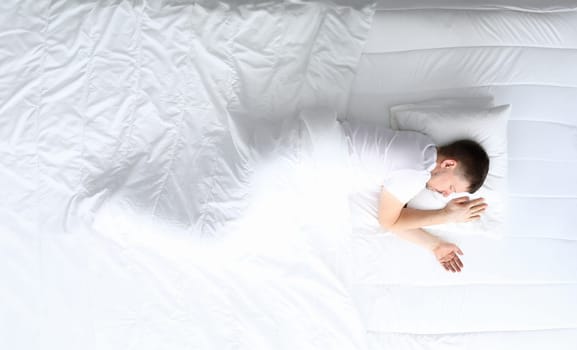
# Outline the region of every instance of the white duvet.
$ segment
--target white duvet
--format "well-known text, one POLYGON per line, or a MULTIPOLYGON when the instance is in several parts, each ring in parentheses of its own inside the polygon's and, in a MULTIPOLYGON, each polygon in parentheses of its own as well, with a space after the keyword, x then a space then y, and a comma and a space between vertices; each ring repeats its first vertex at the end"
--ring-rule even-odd
POLYGON ((365 347, 365 330, 344 282, 349 229, 345 201, 335 199, 316 175, 292 172, 294 157, 290 150, 291 139, 278 139, 269 130, 295 119, 303 108, 324 106, 343 112, 346 108, 349 89, 371 21, 372 9, 339 6, 325 2, 303 3, 293 2, 239 5, 211 2, 204 5, 185 1, 11 1, 0 4, 0 134, 0 201, 0 347, 8 349, 357 349, 365 347), (328 197, 311 194, 316 182, 328 197))

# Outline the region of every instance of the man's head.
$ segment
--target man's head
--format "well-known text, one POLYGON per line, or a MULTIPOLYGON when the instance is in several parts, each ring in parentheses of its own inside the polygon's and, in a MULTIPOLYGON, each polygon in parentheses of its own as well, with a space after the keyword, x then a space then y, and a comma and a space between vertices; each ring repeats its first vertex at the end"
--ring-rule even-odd
POLYGON ((437 160, 436 168, 431 171, 431 178, 426 185, 428 189, 441 193, 446 197, 452 193, 457 192, 465 192, 474 193, 481 187, 487 175, 489 168, 489 158, 486 152, 479 144, 474 141, 468 140, 460 140, 444 146, 438 147, 437 160))

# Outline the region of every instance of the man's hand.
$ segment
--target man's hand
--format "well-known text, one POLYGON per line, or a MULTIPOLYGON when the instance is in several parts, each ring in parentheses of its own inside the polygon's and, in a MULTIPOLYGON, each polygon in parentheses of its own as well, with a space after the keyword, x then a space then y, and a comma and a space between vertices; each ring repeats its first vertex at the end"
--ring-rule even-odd
POLYGON ((452 243, 441 241, 433 250, 434 255, 442 266, 448 271, 456 272, 460 272, 464 265, 463 264, 458 256, 459 255, 463 255, 463 253, 458 246, 452 243))
POLYGON ((471 200, 466 196, 453 199, 445 206, 444 211, 448 222, 455 222, 459 223, 464 222, 468 222, 480 219, 480 215, 484 212, 487 207, 487 205, 482 198, 471 200))

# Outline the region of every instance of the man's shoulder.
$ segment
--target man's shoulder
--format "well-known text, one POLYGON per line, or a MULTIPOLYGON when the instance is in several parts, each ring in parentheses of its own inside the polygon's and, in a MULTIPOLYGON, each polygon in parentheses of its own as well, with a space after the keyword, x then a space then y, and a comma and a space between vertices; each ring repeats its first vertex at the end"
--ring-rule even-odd
POLYGON ((398 131, 390 148, 390 154, 394 161, 394 168, 405 168, 423 170, 428 170, 432 164, 436 162, 436 154, 437 156, 436 146, 432 138, 424 134, 417 131, 398 131))

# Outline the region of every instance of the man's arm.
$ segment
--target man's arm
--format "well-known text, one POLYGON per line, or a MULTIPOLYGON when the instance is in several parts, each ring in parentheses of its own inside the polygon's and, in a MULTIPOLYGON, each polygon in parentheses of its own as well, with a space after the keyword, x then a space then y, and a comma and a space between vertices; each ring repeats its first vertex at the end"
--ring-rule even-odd
POLYGON ((380 225, 384 228, 391 231, 396 232, 451 222, 467 222, 479 219, 481 213, 485 210, 487 206, 482 198, 471 200, 467 197, 456 198, 450 201, 445 208, 437 210, 419 210, 411 208, 404 208, 402 203, 390 193, 383 189, 380 196, 378 217, 380 225))
POLYGON ((427 250, 432 251, 444 240, 420 228, 416 228, 418 229, 414 229, 399 231, 394 231, 395 235, 396 235, 405 240, 409 241, 426 249, 427 250))
POLYGON ((470 201, 467 197, 453 199, 446 207, 440 210, 420 210, 404 207, 402 203, 386 190, 382 190, 379 203, 379 223, 386 229, 392 231, 401 238, 416 244, 432 252, 441 265, 448 271, 460 272, 464 265, 458 255, 464 255, 459 247, 427 232, 419 227, 454 221, 461 222, 473 221, 478 219, 487 206, 482 198, 470 201))
POLYGON ((444 209, 436 210, 418 210, 410 208, 404 208, 404 204, 400 202, 397 198, 387 191, 383 189, 380 195, 378 216, 380 225, 384 228, 391 231, 399 231, 419 228, 425 226, 440 224, 447 222, 447 216, 444 209))
POLYGON ((414 243, 432 252, 435 256, 437 260, 447 271, 456 272, 460 272, 464 266, 458 255, 463 255, 463 253, 459 247, 452 243, 445 241, 438 237, 431 234, 424 230, 419 228, 420 229, 414 229, 403 231, 395 232, 395 234, 403 239, 414 243))

